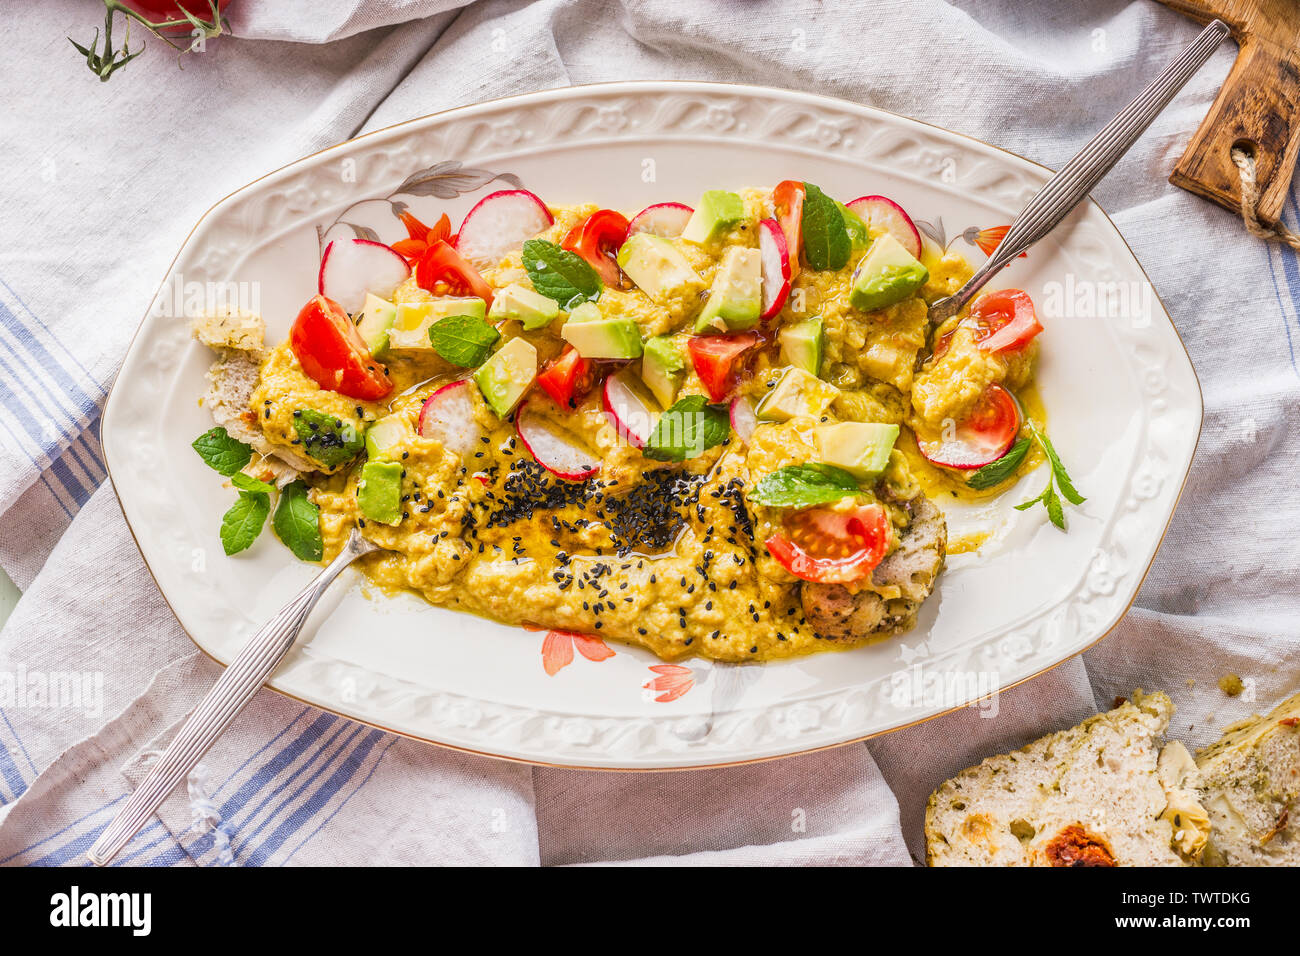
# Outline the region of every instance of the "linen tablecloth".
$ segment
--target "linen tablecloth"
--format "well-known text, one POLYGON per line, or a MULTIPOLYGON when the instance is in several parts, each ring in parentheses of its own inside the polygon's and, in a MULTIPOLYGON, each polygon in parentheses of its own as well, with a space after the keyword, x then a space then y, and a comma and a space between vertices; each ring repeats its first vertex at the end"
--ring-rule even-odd
MULTIPOLYGON (((76 864, 218 671, 183 635, 144 568, 106 479, 95 431, 106 393, 151 291, 194 222, 214 201, 268 170, 363 131, 502 94, 618 79, 710 79, 785 86, 843 97, 965 132, 1058 168, 1198 31, 1193 23, 1147 0, 1028 5, 1018 0, 894 0, 890 2, 499 0, 463 6, 449 0, 236 0, 230 12, 234 32, 178 65, 159 42, 105 86, 81 66, 64 36, 84 41, 103 17, 93 1, 54 0, 15 11, 4 58, 0 291, 0 565, 26 593, 0 635, 0 676, 70 670, 100 677, 80 710, 13 698, 0 705, 0 863, 76 864)), ((994 718, 971 708, 865 743, 754 766, 675 774, 605 774, 533 768, 453 753, 386 734, 263 691, 118 862, 163 865, 423 863, 907 863, 921 858, 920 821, 927 792, 958 768, 1089 715, 1137 686, 1167 689, 1179 707, 1173 732, 1194 745, 1215 737, 1220 726, 1296 690, 1300 659, 1300 509, 1291 482, 1300 453, 1300 266, 1294 253, 1249 238, 1236 217, 1170 186, 1165 178, 1233 60, 1227 43, 1095 192, 1140 258, 1184 338, 1203 384, 1207 412, 1200 448, 1177 515, 1131 614, 1094 650, 1002 695, 994 718), (1214 683, 1229 671, 1245 678, 1246 693, 1229 699, 1214 683)))

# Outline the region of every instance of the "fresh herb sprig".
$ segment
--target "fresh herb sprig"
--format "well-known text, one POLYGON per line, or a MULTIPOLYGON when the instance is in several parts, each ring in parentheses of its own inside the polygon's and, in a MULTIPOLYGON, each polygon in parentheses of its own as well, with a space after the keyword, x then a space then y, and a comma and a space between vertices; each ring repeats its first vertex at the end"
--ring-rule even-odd
POLYGON ((1025 458, 1032 444, 1036 444, 1042 451, 1051 466, 1047 486, 1039 496, 1015 506, 1017 511, 1025 511, 1040 503, 1045 506, 1050 522, 1063 532, 1067 530, 1062 499, 1076 506, 1087 501, 1075 488, 1059 456, 1047 435, 1032 422, 1027 421, 1025 426, 1028 436, 1017 441, 1003 457, 975 471, 968 479, 967 484, 978 490, 994 487, 1013 475, 1025 458))
POLYGON ((723 405, 709 404, 703 395, 690 395, 678 400, 660 416, 642 451, 646 457, 661 461, 681 461, 699 456, 707 449, 724 443, 730 435, 730 425, 727 407, 723 405))
POLYGON ((548 240, 532 239, 523 243, 522 262, 536 291, 552 299, 562 308, 569 310, 584 302, 598 300, 603 289, 603 282, 589 263, 580 256, 548 240))
POLYGON ((456 315, 442 318, 429 327, 429 336, 433 349, 444 359, 452 364, 467 368, 479 366, 486 359, 492 347, 500 339, 500 333, 484 319, 470 315, 456 315))
MULTIPOLYGON (((247 550, 259 536, 271 514, 271 498, 277 491, 272 484, 256 479, 240 470, 251 460, 252 448, 227 434, 225 429, 218 426, 208 431, 193 443, 195 450, 210 467, 229 478, 240 497, 222 518, 220 536, 225 554, 232 555, 247 550)), ((323 543, 319 527, 319 508, 308 499, 306 484, 298 479, 280 491, 272 522, 275 533, 297 558, 306 561, 320 561, 323 554, 323 543)))
POLYGON ((834 466, 818 463, 806 463, 783 467, 762 477, 747 497, 754 502, 771 507, 800 508, 829 503, 858 494, 860 489, 857 479, 847 471, 834 466))

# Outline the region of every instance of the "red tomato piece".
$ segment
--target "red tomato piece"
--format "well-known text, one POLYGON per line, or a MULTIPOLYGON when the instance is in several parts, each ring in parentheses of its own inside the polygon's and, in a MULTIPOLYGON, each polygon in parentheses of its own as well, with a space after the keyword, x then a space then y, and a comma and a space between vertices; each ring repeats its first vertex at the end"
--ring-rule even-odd
POLYGON ((1044 329, 1037 318, 1032 301, 1028 294, 1019 289, 1004 289, 985 294, 975 301, 970 308, 969 317, 976 325, 976 342, 982 350, 991 353, 1018 350, 1027 344, 1044 329))
POLYGON ((614 258, 626 237, 630 222, 622 214, 612 210, 601 209, 573 227, 562 242, 562 247, 579 255, 595 269, 605 285, 617 288, 621 285, 621 272, 614 258))
POLYGON ((333 300, 317 294, 306 304, 296 318, 290 333, 290 346, 305 373, 321 387, 364 401, 376 401, 388 395, 393 386, 384 369, 371 357, 363 340, 345 311, 333 300))
POLYGON ((711 400, 715 402, 721 401, 732 388, 742 369, 741 356, 760 342, 759 334, 752 332, 736 334, 692 336, 688 341, 687 345, 694 369, 708 393, 711 400))
POLYGON ((493 298, 492 289, 473 266, 468 263, 446 240, 434 240, 418 262, 415 269, 416 282, 422 288, 436 294, 440 293, 480 297, 490 308, 493 298))
POLYGON ((572 346, 566 346, 563 353, 547 363, 537 377, 537 383, 555 402, 563 407, 571 408, 576 407, 575 399, 581 397, 590 389, 592 382, 592 364, 579 355, 572 346))
POLYGON ((991 384, 972 412, 960 423, 936 440, 928 440, 917 434, 917 444, 922 455, 931 463, 945 467, 964 470, 976 469, 1000 459, 1015 441, 1021 426, 1021 417, 1019 407, 1012 395, 1000 385, 991 384))
POLYGON ((782 182, 774 189, 772 197, 775 213, 787 241, 787 248, 790 264, 790 277, 792 281, 799 273, 802 244, 801 224, 802 220, 802 209, 806 191, 804 183, 800 181, 787 180, 782 182))
POLYGON ((394 242, 391 247, 411 263, 418 261, 428 249, 430 244, 439 240, 447 240, 450 234, 450 221, 448 216, 444 213, 433 227, 429 227, 408 211, 404 210, 398 215, 408 232, 408 238, 394 242))
POLYGON ((799 512, 787 519, 786 533, 773 535, 766 540, 767 549, 787 571, 803 580, 819 583, 847 583, 867 577, 884 558, 892 538, 892 530, 886 510, 878 504, 869 504, 842 511, 828 508, 814 508, 799 512))

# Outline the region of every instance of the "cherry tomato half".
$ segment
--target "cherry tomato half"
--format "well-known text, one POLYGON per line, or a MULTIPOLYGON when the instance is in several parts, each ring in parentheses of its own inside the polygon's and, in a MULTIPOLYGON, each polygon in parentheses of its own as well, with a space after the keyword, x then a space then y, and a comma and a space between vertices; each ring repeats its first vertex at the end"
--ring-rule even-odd
POLYGON ((618 288, 621 284, 621 272, 614 258, 626 237, 630 223, 625 216, 613 210, 601 209, 573 227, 562 242, 562 247, 579 255, 593 267, 607 286, 618 288))
POLYGON ((776 217, 786 238, 788 255, 790 263, 790 279, 792 280, 799 274, 802 245, 802 209, 806 191, 804 182, 788 180, 782 182, 774 189, 772 197, 776 217))
POLYGON ((845 583, 860 580, 870 575, 885 556, 892 538, 892 530, 886 510, 879 503, 845 509, 815 508, 795 513, 786 520, 786 533, 773 535, 765 541, 769 552, 790 573, 804 580, 819 583, 845 583))
POLYGON ((736 334, 692 336, 686 344, 696 373, 713 402, 721 401, 733 387, 742 369, 741 356, 760 342, 760 337, 755 331, 736 334))
POLYGON ((537 377, 537 384, 558 404, 566 408, 576 407, 575 398, 580 398, 590 389, 593 377, 591 363, 581 357, 573 346, 566 346, 563 354, 547 362, 537 377))
POLYGON ((427 251, 418 261, 415 270, 416 283, 422 288, 433 293, 481 297, 490 308, 493 298, 492 288, 472 266, 445 240, 436 240, 430 243, 427 251))
POLYGON ((305 373, 321 387, 364 401, 375 401, 389 394, 393 387, 384 369, 371 357, 363 340, 347 314, 337 302, 317 294, 299 312, 290 332, 290 346, 305 373))
POLYGON ((1000 385, 991 384, 971 413, 961 422, 947 428, 939 438, 932 440, 917 434, 917 445, 922 455, 933 464, 956 469, 967 470, 979 468, 1001 458, 1015 441, 1021 426, 1020 408, 1012 395, 1000 385))
POLYGON ((1019 289, 1005 289, 984 294, 971 305, 968 319, 976 324, 975 340, 982 351, 992 353, 1021 349, 1044 330, 1036 315, 1033 303, 1028 294, 1019 289))

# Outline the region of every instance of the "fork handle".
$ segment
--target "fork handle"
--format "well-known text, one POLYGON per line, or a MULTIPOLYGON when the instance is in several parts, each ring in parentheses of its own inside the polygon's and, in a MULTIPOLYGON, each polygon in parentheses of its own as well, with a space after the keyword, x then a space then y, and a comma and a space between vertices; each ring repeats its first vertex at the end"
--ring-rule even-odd
POLYGON ((339 573, 367 550, 354 544, 359 539, 355 532, 347 547, 247 642, 183 725, 147 776, 90 849, 87 857, 97 866, 106 865, 147 822, 175 786, 184 779, 275 670, 294 643, 307 616, 339 573))
POLYGON ((1049 233, 1080 203, 1141 135, 1185 84, 1209 58, 1222 40, 1229 34, 1229 27, 1217 18, 1205 28, 1196 40, 1109 123, 1035 195, 1015 219, 1007 233, 985 263, 953 297, 952 314, 956 314, 995 273, 1049 233))

